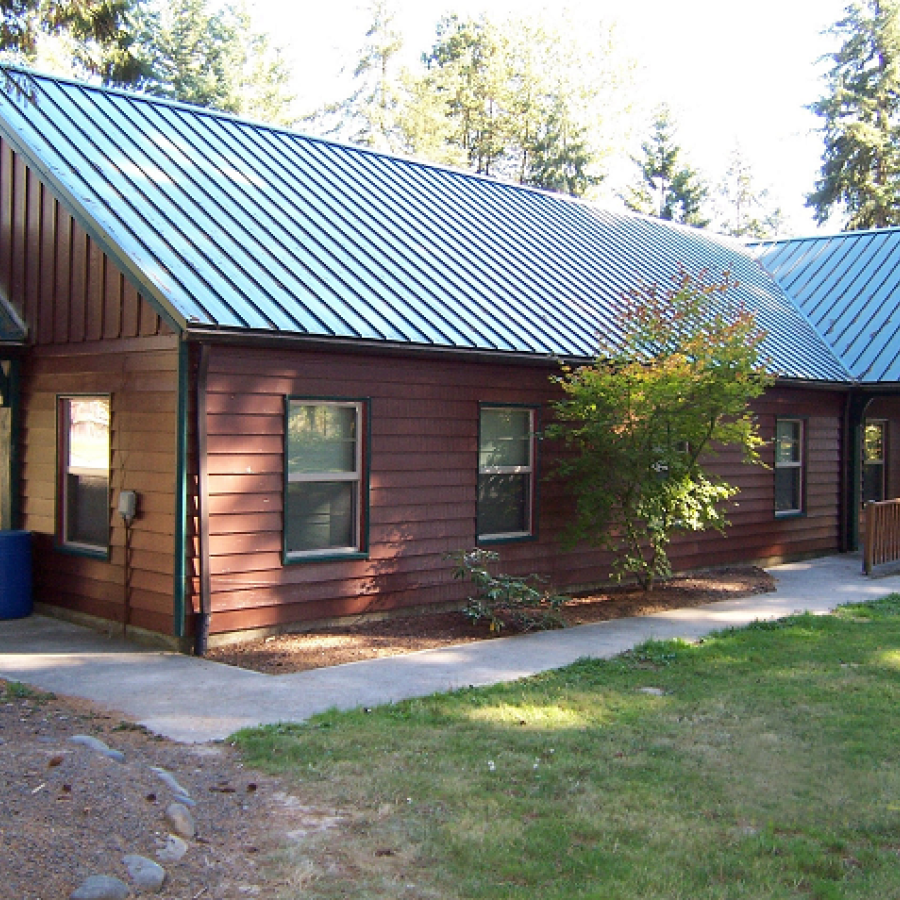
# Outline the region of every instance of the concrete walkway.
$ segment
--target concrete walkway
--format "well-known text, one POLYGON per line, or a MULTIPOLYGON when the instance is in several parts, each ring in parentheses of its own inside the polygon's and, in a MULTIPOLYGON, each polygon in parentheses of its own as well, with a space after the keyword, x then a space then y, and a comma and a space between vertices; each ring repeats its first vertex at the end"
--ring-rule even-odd
POLYGON ((754 620, 778 618, 802 610, 821 614, 845 603, 881 597, 900 588, 900 575, 872 580, 861 575, 859 556, 842 555, 770 568, 778 583, 777 592, 698 607, 553 631, 486 641, 286 675, 265 675, 175 653, 144 649, 58 620, 38 616, 0 622, 0 677, 91 701, 167 737, 184 742, 202 742, 222 739, 242 727, 282 721, 299 721, 331 708, 349 709, 359 706, 373 706, 468 686, 508 681, 566 665, 584 657, 609 658, 648 639, 695 638, 726 627, 744 625, 754 620))

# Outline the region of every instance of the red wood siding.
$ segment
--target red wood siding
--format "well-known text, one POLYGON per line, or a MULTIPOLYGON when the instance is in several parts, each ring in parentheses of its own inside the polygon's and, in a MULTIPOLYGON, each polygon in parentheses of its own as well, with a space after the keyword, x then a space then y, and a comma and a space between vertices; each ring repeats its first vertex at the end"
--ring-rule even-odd
POLYGON ((887 420, 886 451, 886 488, 885 499, 892 499, 900 497, 900 397, 894 397, 884 396, 875 398, 866 410, 866 418, 887 420))
POLYGON ((156 338, 148 341, 116 342, 82 345, 84 352, 35 348, 27 357, 23 375, 22 492, 23 528, 33 532, 35 563, 34 594, 37 601, 121 623, 125 614, 127 576, 130 625, 165 634, 173 632, 173 599, 176 469, 177 346, 174 338, 156 338), (110 558, 106 560, 61 551, 56 547, 57 461, 57 396, 68 393, 109 394, 111 407, 110 558), (122 520, 115 512, 116 497, 125 488, 139 493, 139 515, 133 525, 126 574, 125 533, 122 520))
POLYGON ((50 189, 31 172, 5 141, 0 140, 0 288, 23 316, 29 326, 29 338, 36 345, 55 345, 159 335, 170 333, 152 308, 127 281, 125 277, 59 202, 50 189))
MULTIPOLYGON (((440 360, 226 348, 215 348, 211 356, 208 404, 213 632, 282 625, 333 616, 461 601, 465 588, 451 579, 445 552, 476 545, 477 442, 479 403, 540 405, 545 423, 554 391, 547 368, 440 360), (289 396, 371 399, 369 559, 282 563, 284 399, 289 396)), ((776 416, 801 416, 808 420, 808 500, 806 516, 787 520, 774 517, 774 482, 772 469, 743 466, 734 454, 722 454, 716 465, 742 488, 727 537, 708 535, 684 539, 672 555, 680 569, 835 551, 838 545, 841 394, 781 388, 771 391, 757 406, 762 434, 771 439, 776 416)), ((564 552, 558 540, 572 507, 562 485, 550 478, 553 448, 542 448, 538 540, 499 545, 504 568, 519 573, 542 572, 561 587, 601 583, 609 574, 609 560, 589 547, 564 552)))
POLYGON ((119 490, 132 489, 140 492, 139 515, 133 526, 127 570, 131 625, 166 634, 173 633, 173 600, 176 470, 177 338, 45 185, 24 164, 7 143, 0 141, 0 288, 28 323, 30 347, 23 366, 21 457, 21 526, 34 533, 35 600, 68 610, 121 622, 124 616, 126 589, 125 534, 121 518, 114 511, 119 490), (57 396, 68 393, 110 394, 111 400, 111 552, 108 561, 60 551, 55 545, 57 490, 57 396))

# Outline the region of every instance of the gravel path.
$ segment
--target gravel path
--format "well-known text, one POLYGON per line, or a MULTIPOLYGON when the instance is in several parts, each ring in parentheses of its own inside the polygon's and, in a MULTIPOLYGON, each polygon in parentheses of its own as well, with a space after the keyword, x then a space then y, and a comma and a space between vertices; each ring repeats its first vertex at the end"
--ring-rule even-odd
POLYGON ((183 900, 237 900, 244 897, 277 897, 280 885, 267 876, 265 861, 293 833, 318 815, 283 793, 277 781, 244 769, 227 744, 181 745, 157 737, 79 701, 55 697, 0 680, 0 896, 20 900, 120 896, 121 884, 135 897, 142 877, 149 879, 146 895, 183 900), (173 816, 172 803, 188 813, 196 834, 173 816), (166 878, 159 889, 152 890, 161 866, 166 878), (111 893, 92 893, 105 884, 111 893))

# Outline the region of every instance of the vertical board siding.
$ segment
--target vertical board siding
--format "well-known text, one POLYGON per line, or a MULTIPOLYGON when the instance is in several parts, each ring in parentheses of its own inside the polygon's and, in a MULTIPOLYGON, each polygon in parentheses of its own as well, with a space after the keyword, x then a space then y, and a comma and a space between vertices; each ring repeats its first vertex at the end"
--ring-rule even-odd
POLYGON ((58 201, 51 191, 26 166, 5 141, 0 142, 0 288, 28 323, 30 340, 37 345, 65 344, 167 334, 168 330, 149 304, 132 288, 127 288, 124 276, 58 201))
POLYGON ((121 348, 114 341, 85 353, 46 352, 34 347, 26 360, 23 376, 23 527, 34 534, 35 569, 34 590, 37 601, 118 622, 124 621, 126 602, 126 536, 123 522, 116 512, 116 497, 123 488, 139 492, 139 514, 132 527, 127 570, 130 625, 166 634, 172 634, 173 536, 175 532, 177 349, 175 337, 157 339, 145 347, 135 342, 121 348), (111 406, 110 559, 96 559, 62 551, 56 546, 57 472, 57 397, 68 393, 109 393, 111 406))
MULTIPOLYGON (((543 425, 550 419, 550 402, 556 395, 548 368, 453 361, 216 347, 211 355, 208 404, 213 632, 284 625, 341 615, 463 601, 466 586, 453 582, 445 553, 476 544, 477 446, 479 403, 538 405, 543 425), (371 401, 369 558, 282 564, 284 401, 287 396, 366 398, 371 401)), ((682 569, 837 550, 839 537, 840 429, 843 394, 775 387, 755 405, 763 437, 772 441, 777 415, 803 416, 808 421, 807 515, 792 519, 775 519, 773 469, 745 466, 735 451, 724 451, 712 465, 741 488, 726 537, 713 533, 686 536, 673 546, 672 561, 682 569)), ((516 573, 540 572, 561 588, 602 583, 609 576, 610 558, 589 546, 566 551, 559 543, 573 506, 563 484, 552 477, 555 447, 541 444, 537 540, 498 545, 504 570, 516 573)), ((770 442, 762 454, 771 466, 774 451, 770 442)))

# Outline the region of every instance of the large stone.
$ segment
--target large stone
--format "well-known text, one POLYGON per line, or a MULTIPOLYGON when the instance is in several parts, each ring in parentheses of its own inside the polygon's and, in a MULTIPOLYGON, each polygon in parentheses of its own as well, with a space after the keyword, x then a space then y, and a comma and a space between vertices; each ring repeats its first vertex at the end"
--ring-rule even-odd
POLYGON ((166 845, 155 853, 159 859, 165 863, 172 863, 177 862, 183 858, 187 852, 188 846, 186 842, 181 838, 175 835, 167 835, 166 845))
POLYGON ((89 876, 70 896, 70 900, 124 900, 130 896, 130 889, 124 882, 117 878, 109 876, 89 876))
POLYGON ((129 875, 137 888, 143 892, 157 892, 161 890, 166 877, 166 870, 156 862, 136 854, 125 855, 123 861, 129 875))
POLYGON ((180 803, 172 802, 166 809, 165 815, 167 820, 175 833, 184 838, 192 839, 196 833, 196 827, 192 816, 187 807, 180 803))
POLYGON ((182 798, 190 798, 190 794, 175 778, 172 774, 162 767, 151 766, 151 771, 155 772, 160 779, 164 782, 177 797, 182 798))
POLYGON ((71 743, 83 746, 118 762, 125 763, 125 755, 120 751, 109 748, 104 742, 92 736, 86 735, 75 735, 68 738, 71 743))

